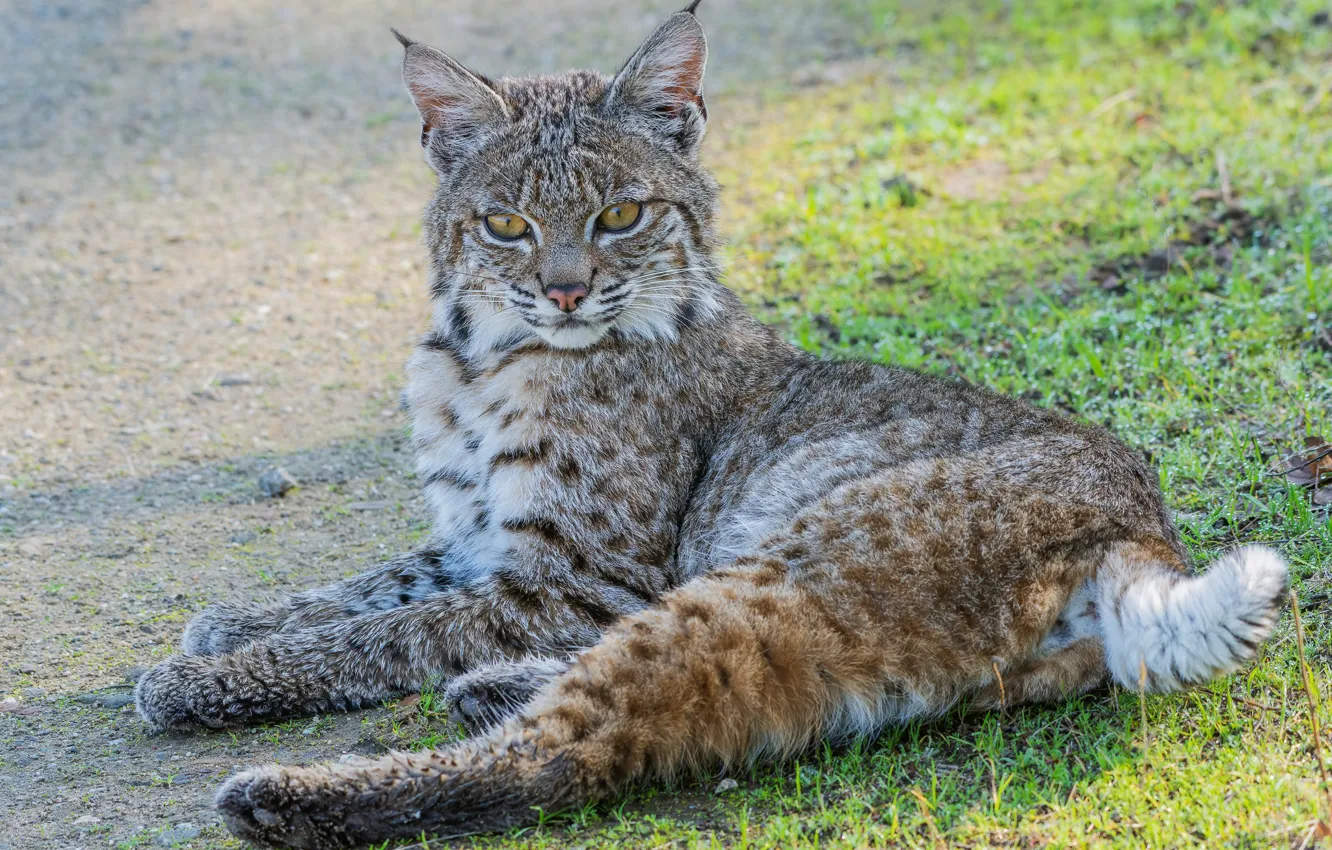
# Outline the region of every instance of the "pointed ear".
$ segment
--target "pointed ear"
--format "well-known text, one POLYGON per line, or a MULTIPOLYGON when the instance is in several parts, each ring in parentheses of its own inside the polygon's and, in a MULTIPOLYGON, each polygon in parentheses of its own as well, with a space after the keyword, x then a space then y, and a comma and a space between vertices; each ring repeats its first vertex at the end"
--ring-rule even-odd
POLYGON ((687 154, 696 153, 705 131, 707 113, 702 93, 702 85, 707 56, 707 45, 702 27, 691 8, 672 15, 645 41, 615 76, 608 91, 606 103, 611 110, 622 111, 625 119, 687 154))
POLYGON ((442 173, 450 170, 461 157, 475 149, 487 135, 507 118, 507 107, 488 79, 471 71, 441 51, 411 40, 394 29, 393 33, 405 50, 402 72, 404 82, 422 118, 421 144, 425 149, 427 162, 442 173))

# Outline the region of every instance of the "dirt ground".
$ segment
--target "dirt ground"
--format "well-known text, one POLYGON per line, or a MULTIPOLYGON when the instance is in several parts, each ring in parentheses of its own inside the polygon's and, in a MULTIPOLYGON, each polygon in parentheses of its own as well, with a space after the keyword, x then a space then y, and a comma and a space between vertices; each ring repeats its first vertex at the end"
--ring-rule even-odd
MULTIPOLYGON (((149 735, 129 704, 134 671, 169 654, 189 616, 211 600, 296 589, 343 576, 413 544, 426 530, 409 471, 398 401, 401 365, 427 318, 417 217, 432 185, 416 144, 417 119, 397 79, 398 50, 387 25, 444 48, 486 73, 522 73, 585 64, 611 71, 659 19, 682 3, 585 0, 279 3, 268 0, 68 0, 0 0, 0 311, 0 700, 0 766, 0 848, 214 846, 226 836, 208 804, 217 782, 241 765, 271 760, 306 761, 380 750, 394 738, 384 710, 229 733, 149 735), (255 482, 275 462, 302 484, 281 499, 263 498, 255 482)), ((817 82, 829 64, 854 58, 866 25, 853 2, 714 0, 702 12, 713 46, 710 75, 715 133, 726 133, 727 103, 752 103, 755 93, 817 82)))

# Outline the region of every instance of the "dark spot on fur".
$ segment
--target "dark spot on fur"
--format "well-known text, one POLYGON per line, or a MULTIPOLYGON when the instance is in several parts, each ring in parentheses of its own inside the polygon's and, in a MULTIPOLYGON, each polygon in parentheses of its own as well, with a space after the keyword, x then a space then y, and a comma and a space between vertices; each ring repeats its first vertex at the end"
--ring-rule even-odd
POLYGON ((631 500, 629 506, 630 517, 639 525, 647 525, 656 518, 656 506, 646 498, 646 494, 639 492, 636 498, 631 500))
POLYGON ((491 473, 501 466, 523 464, 534 465, 542 461, 550 450, 549 441, 543 439, 534 446, 519 446, 499 452, 491 458, 489 465, 491 473))
POLYGON ((529 613, 536 613, 545 609, 547 602, 539 592, 508 572, 501 572, 496 575, 497 589, 504 598, 519 609, 529 613))
POLYGON ((619 612, 610 606, 603 603, 599 594, 590 593, 570 601, 571 606, 581 609, 588 619, 599 628, 603 629, 619 619, 619 612))
POLYGON ((697 323, 697 306, 692 298, 684 302, 678 309, 676 317, 677 332, 682 332, 691 328, 697 323))
POLYGON ((507 351, 495 365, 486 372, 487 377, 494 377, 514 363, 535 352, 543 350, 543 346, 532 344, 517 347, 507 351))
POLYGON ((460 489, 470 489, 475 486, 475 482, 455 470, 444 468, 431 473, 425 480, 424 485, 447 484, 460 489))
POLYGON ((467 384, 475 380, 478 374, 461 350, 465 340, 457 340, 454 336, 433 332, 422 339, 421 345, 427 349, 446 354, 459 370, 462 383, 467 384))
POLYGON ((585 712, 575 707, 566 704, 557 706, 551 713, 551 719, 566 726, 570 740, 575 743, 584 740, 591 730, 592 726, 585 712))
POLYGON ((771 597, 767 596, 759 596, 745 601, 746 606, 757 615, 763 618, 772 618, 777 616, 779 612, 779 607, 771 597))
POLYGON ((562 482, 568 485, 572 485, 578 481, 581 474, 581 470, 575 458, 571 456, 564 456, 560 461, 556 468, 562 482))
POLYGON ((633 639, 627 642, 626 647, 631 657, 638 661, 647 662, 654 660, 659 656, 660 652, 659 648, 653 643, 647 640, 633 639))
POLYGON ((471 326, 470 317, 461 305, 455 305, 449 316, 449 326, 451 333, 456 339, 460 346, 465 346, 471 336, 471 326))
POLYGON ((665 565, 671 558, 674 551, 674 537, 668 533, 659 533, 651 536, 641 542, 634 559, 636 563, 653 568, 659 568, 665 565))
POLYGON ((552 520, 544 518, 511 518, 503 521, 500 526, 505 530, 517 533, 533 534, 538 536, 548 543, 559 544, 563 539, 558 527, 552 520))
POLYGON ((684 619, 692 618, 699 620, 701 624, 706 625, 712 620, 712 612, 707 606, 696 600, 691 600, 676 604, 675 609, 678 616, 684 619))
POLYGON ((615 704, 615 698, 614 693, 607 683, 602 681, 584 680, 578 680, 569 684, 571 687, 581 692, 589 701, 607 708, 612 708, 615 704))
POLYGON ((763 659, 767 664, 775 680, 781 685, 785 685, 789 683, 791 676, 790 671, 782 660, 777 658, 770 645, 765 639, 760 638, 760 653, 763 659))

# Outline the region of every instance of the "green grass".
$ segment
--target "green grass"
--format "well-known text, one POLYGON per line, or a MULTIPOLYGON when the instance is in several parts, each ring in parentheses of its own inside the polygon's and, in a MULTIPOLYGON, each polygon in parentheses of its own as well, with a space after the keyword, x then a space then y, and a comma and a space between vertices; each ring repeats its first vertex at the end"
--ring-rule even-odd
MULTIPOLYGON (((1274 459, 1299 448, 1306 436, 1332 435, 1332 59, 1332 28, 1311 23, 1323 4, 1285 0, 1173 3, 1158 0, 949 2, 911 9, 881 3, 880 28, 864 37, 879 56, 864 80, 772 101, 743 119, 740 104, 714 105, 713 162, 727 186, 726 219, 733 246, 728 279, 763 316, 811 351, 911 366, 1012 392, 1110 426, 1152 460, 1199 564, 1241 541, 1268 541, 1293 564, 1315 680, 1326 683, 1332 652, 1327 606, 1332 533, 1328 512, 1269 472, 1274 459)), ((548 818, 544 825, 497 840, 504 847, 854 847, 1298 847, 1320 814, 1320 793, 1290 616, 1248 671, 1186 695, 1156 697, 1107 690, 1064 704, 891 728, 876 742, 740 772, 738 789, 715 797, 716 778, 686 778, 620 802, 548 818)))

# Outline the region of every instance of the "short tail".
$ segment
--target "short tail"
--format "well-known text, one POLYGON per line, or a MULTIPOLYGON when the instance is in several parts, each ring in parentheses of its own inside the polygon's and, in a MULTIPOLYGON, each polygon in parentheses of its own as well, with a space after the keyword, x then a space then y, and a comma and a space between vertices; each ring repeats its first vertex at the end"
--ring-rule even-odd
POLYGON ((1202 683, 1232 671, 1254 656, 1261 643, 1270 635, 1283 606, 1288 585, 1287 566, 1275 552, 1263 546, 1248 546, 1226 553, 1204 575, 1188 577, 1135 547, 1113 552, 1098 573, 1098 607, 1107 663, 1114 680, 1135 691, 1144 685, 1152 692, 1167 692, 1202 683))

